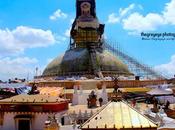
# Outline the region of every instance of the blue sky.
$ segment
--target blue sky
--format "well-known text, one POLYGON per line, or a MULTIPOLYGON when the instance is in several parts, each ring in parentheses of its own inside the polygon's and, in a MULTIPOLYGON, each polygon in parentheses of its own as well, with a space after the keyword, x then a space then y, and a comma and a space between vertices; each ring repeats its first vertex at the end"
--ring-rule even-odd
MULTIPOLYGON (((39 67, 40 73, 52 59, 65 52, 68 47, 69 41, 68 33, 71 25, 71 23, 75 16, 75 0, 23 0, 1 0, 0 3, 0 79, 5 80, 16 77, 26 78, 28 74, 31 78, 34 74, 35 67, 39 67)), ((166 32, 175 33, 175 0, 156 0, 152 1, 144 0, 112 0, 108 1, 104 0, 96 0, 98 17, 101 22, 106 24, 105 31, 105 36, 108 40, 119 43, 122 48, 130 55, 164 73, 171 76, 175 73, 175 40, 157 41, 149 40, 151 41, 145 41, 141 40, 140 32, 145 32, 162 33, 166 32)))

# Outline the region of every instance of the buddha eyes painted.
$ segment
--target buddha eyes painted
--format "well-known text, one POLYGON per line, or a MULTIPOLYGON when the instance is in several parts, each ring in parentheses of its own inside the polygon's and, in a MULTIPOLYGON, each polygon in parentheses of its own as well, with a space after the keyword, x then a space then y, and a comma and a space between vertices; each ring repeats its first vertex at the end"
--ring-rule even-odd
POLYGON ((81 15, 90 15, 90 11, 91 7, 90 3, 86 2, 83 2, 81 5, 81 15))

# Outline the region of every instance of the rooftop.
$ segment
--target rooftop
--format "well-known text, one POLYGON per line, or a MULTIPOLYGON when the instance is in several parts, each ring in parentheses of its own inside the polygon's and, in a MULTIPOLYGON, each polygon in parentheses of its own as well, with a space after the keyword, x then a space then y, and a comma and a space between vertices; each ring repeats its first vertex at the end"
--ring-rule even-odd
POLYGON ((111 128, 121 129, 125 128, 129 129, 136 128, 148 128, 157 129, 157 125, 152 121, 130 106, 126 103, 122 101, 118 102, 112 102, 108 103, 105 107, 86 122, 85 123, 82 127, 82 129, 95 129, 106 128, 113 129, 111 128))
POLYGON ((131 93, 134 92, 145 93, 151 90, 151 88, 141 87, 137 87, 139 88, 119 88, 120 91, 124 93, 131 92, 131 93))
POLYGON ((23 95, 18 95, 13 97, 1 100, 0 99, 0 104, 16 104, 14 103, 21 104, 25 103, 34 104, 38 104, 53 103, 64 102, 65 100, 55 96, 41 95, 25 95, 21 94, 23 95))

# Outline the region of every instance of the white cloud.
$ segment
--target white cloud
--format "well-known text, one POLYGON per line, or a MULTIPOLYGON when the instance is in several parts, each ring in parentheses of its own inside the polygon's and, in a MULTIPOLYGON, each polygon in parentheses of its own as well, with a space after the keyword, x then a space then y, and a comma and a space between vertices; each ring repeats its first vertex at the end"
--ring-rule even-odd
POLYGON ((18 57, 14 59, 10 58, 11 57, 7 57, 2 59, 1 60, 0 62, 5 64, 12 65, 18 64, 23 65, 36 63, 39 61, 35 58, 23 57, 18 57))
POLYGON ((70 27, 69 28, 65 30, 64 34, 66 37, 70 37, 70 33, 72 25, 71 27, 72 23, 73 25, 74 19, 71 19, 69 25, 70 23, 70 27))
POLYGON ((143 15, 137 12, 135 12, 131 14, 126 18, 122 20, 123 28, 126 30, 133 32, 138 32, 136 33, 143 31, 153 31, 157 29, 159 27, 165 25, 175 25, 175 0, 171 0, 171 2, 167 3, 165 6, 164 10, 159 13, 149 13, 145 15, 143 15))
POLYGON ((135 4, 130 4, 129 7, 123 9, 121 7, 119 11, 120 16, 125 16, 127 13, 135 8, 135 4))
POLYGON ((131 4, 126 8, 121 8, 119 9, 119 13, 118 17, 116 13, 112 13, 108 16, 108 20, 107 23, 114 24, 120 22, 120 20, 132 10, 135 8, 135 4, 131 4))
POLYGON ((70 37, 70 32, 71 28, 68 29, 67 28, 64 34, 66 37, 70 37))
POLYGON ((74 21, 73 17, 71 20, 70 18, 70 25, 72 25, 74 21))
POLYGON ((4 30, 0 29, 0 52, 2 55, 6 54, 10 55, 11 54, 17 54, 22 53, 25 49, 30 48, 43 47, 47 47, 47 46, 55 44, 56 41, 54 35, 53 37, 53 33, 49 30, 44 31, 46 30, 32 28, 23 26, 20 26, 13 30, 9 30, 8 28, 4 30))
POLYGON ((1 71, 0 79, 3 80, 8 80, 10 78, 16 78, 14 77, 21 78, 26 78, 29 73, 33 78, 34 70, 35 69, 37 62, 38 64, 38 60, 35 58, 23 57, 19 57, 15 58, 5 57, 6 58, 1 58, 0 61, 0 73, 1 71))
POLYGON ((57 20, 59 18, 63 18, 63 19, 68 17, 68 15, 60 10, 59 8, 58 10, 53 13, 50 17, 50 20, 57 20))
POLYGON ((65 42, 67 38, 63 36, 57 35, 55 35, 56 43, 64 43, 65 42))
POLYGON ((166 6, 163 13, 164 17, 168 23, 175 25, 175 0, 171 0, 171 2, 166 4, 166 6))
POLYGON ((169 77, 173 77, 175 74, 175 56, 174 54, 171 58, 170 62, 165 64, 155 66, 155 70, 156 70, 169 77))
POLYGON ((54 60, 54 58, 51 58, 47 59, 47 64, 48 64, 54 60))
POLYGON ((108 16, 108 20, 107 23, 109 23, 113 24, 119 22, 119 17, 117 17, 115 13, 113 13, 108 16))
POLYGON ((138 7, 140 10, 144 10, 142 5, 138 5, 138 7))
POLYGON ((127 19, 123 19, 123 28, 130 31, 135 31, 139 32, 144 31, 151 31, 155 30, 158 26, 165 24, 165 22, 162 16, 158 14, 152 13, 150 13, 145 16, 142 15, 136 12, 134 13, 132 13, 127 19))

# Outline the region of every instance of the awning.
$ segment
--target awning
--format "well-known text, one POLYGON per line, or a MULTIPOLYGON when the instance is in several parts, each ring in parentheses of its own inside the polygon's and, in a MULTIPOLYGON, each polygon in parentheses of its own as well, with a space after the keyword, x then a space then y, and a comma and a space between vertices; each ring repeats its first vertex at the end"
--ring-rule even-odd
POLYGON ((150 91, 146 93, 153 96, 160 96, 173 95, 173 92, 172 91, 168 91, 160 88, 157 88, 153 89, 150 91))
POLYGON ((118 90, 122 92, 123 93, 145 93, 150 91, 152 89, 150 88, 138 87, 140 88, 119 88, 118 90))

